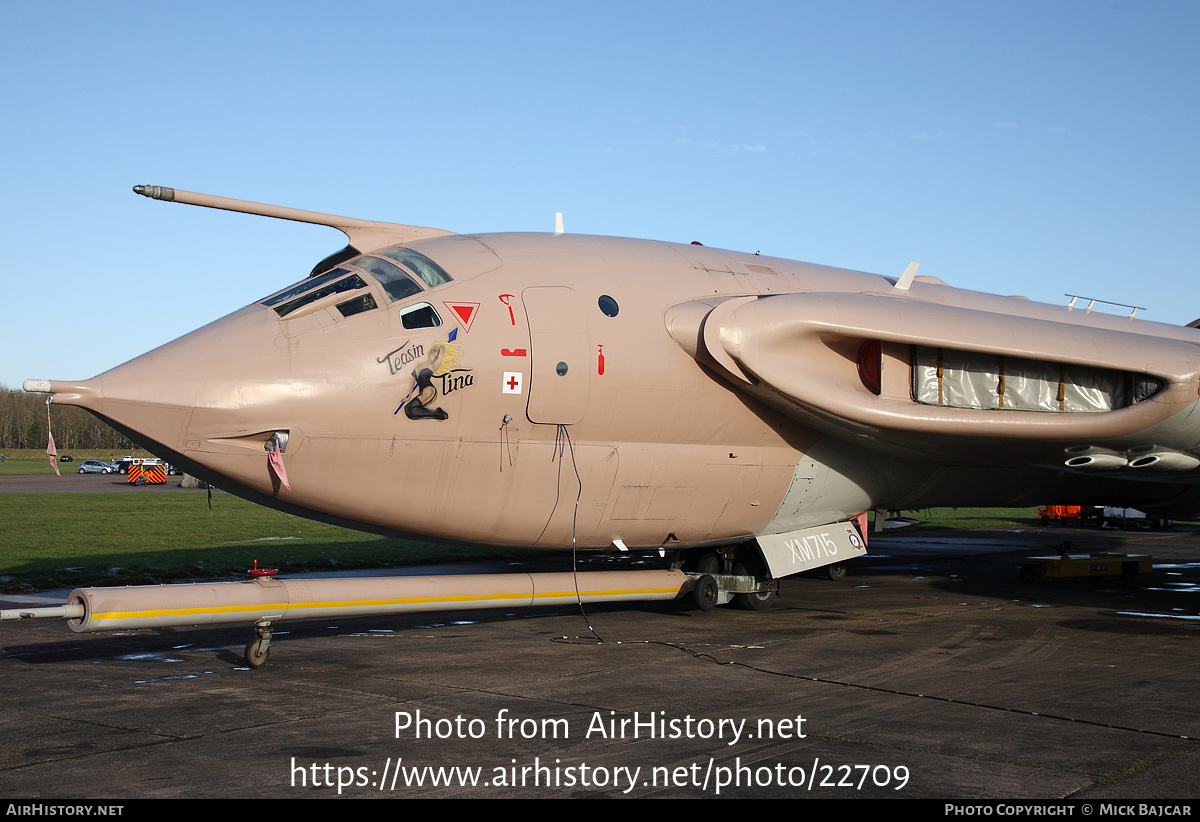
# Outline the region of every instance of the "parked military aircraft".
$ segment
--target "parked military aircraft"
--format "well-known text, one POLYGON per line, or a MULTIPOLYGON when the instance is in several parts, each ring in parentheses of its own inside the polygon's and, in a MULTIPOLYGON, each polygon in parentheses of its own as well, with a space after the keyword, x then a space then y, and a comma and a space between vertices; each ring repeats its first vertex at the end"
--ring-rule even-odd
MULTIPOLYGON (((592 549, 659 548, 675 552, 676 570, 633 583, 598 581, 593 595, 674 597, 690 591, 702 608, 733 599, 749 609, 769 606, 778 578, 863 553, 856 517, 871 509, 1105 501, 1179 515, 1200 512, 1200 331, 1095 311, 1095 301, 1058 306, 955 289, 910 267, 897 278, 685 244, 564 234, 472 234, 338 217, 152 186, 137 187, 147 197, 338 227, 351 241, 292 286, 83 383, 29 380, 24 387, 90 410, 171 464, 243 497, 293 513, 368 530, 447 541, 592 549)), ((207 594, 195 603, 151 592, 147 601, 75 591, 65 614, 76 629, 244 620, 260 625, 246 658, 262 663, 273 619, 347 611, 327 605, 370 600, 358 613, 441 603, 512 601, 487 577, 476 588, 447 593, 430 582, 404 592, 286 591, 281 580, 229 584, 254 596, 207 594)), ((521 596, 538 602, 577 597, 569 580, 535 581, 521 596)))

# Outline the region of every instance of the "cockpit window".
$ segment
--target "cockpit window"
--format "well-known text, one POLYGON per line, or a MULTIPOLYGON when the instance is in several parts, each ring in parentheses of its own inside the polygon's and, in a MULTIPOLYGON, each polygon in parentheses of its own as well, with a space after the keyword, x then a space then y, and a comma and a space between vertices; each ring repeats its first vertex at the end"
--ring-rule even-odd
POLYGON ((410 330, 437 327, 442 324, 440 317, 432 306, 427 303, 420 303, 401 310, 400 317, 403 327, 410 330))
MULTIPOLYGON (((360 273, 365 272, 378 280, 391 301, 400 301, 422 293, 422 282, 428 289, 451 282, 451 278, 440 266, 424 255, 407 248, 396 246, 346 260, 355 249, 349 246, 318 264, 316 271, 327 265, 342 265, 323 273, 317 273, 262 300, 261 305, 274 308, 280 317, 285 317, 303 307, 331 295, 366 288, 369 284, 360 273)), ((406 328, 425 328, 441 326, 441 320, 436 311, 426 302, 403 310, 401 315, 406 328)), ((360 295, 336 305, 344 317, 377 308, 376 298, 368 295, 360 295)))
POLYGON ((439 266, 426 256, 407 248, 401 247, 393 247, 376 252, 397 261, 414 272, 431 288, 451 281, 451 277, 439 266))
MULTIPOLYGON (((280 317, 284 317, 304 306, 330 295, 366 287, 366 282, 356 273, 338 280, 324 284, 303 293, 289 301, 280 303, 280 297, 273 297, 266 301, 268 305, 279 303, 275 305, 275 310, 280 317)), ((321 280, 333 273, 313 279, 321 280)), ((285 293, 283 297, 290 296, 285 293)))
POLYGON ((346 269, 336 269, 330 272, 314 277, 310 277, 271 296, 261 301, 264 306, 274 306, 292 299, 309 290, 317 288, 349 273, 346 269))
POLYGON ((374 256, 364 256, 353 261, 353 265, 361 267, 377 278, 383 286, 390 299, 397 301, 421 292, 420 286, 402 270, 392 263, 374 256))
POLYGON ((376 301, 373 295, 369 291, 367 293, 336 305, 343 317, 348 317, 360 313, 371 310, 377 307, 376 301))

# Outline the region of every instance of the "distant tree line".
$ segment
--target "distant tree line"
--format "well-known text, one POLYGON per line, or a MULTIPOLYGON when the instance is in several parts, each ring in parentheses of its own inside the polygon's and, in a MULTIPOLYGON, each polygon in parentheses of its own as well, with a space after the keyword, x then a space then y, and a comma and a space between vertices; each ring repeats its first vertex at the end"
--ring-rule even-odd
MULTIPOLYGON (((30 393, 0 385, 0 449, 44 449, 48 443, 46 395, 30 393)), ((101 449, 128 450, 134 444, 117 431, 83 409, 75 407, 51 404, 49 420, 59 454, 78 449, 101 449)))

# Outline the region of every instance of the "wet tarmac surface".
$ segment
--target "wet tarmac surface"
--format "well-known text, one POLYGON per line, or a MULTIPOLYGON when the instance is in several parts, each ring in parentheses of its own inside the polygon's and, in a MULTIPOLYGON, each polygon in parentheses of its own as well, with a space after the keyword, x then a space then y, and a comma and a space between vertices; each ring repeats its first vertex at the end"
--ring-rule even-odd
POLYGON ((242 797, 924 797, 968 799, 1186 799, 1200 795, 1200 716, 1193 689, 1200 676, 1200 536, 1180 533, 1118 533, 1062 530, 1013 532, 898 532, 877 536, 843 582, 789 578, 771 610, 757 614, 722 606, 708 613, 661 604, 577 608, 437 613, 277 624, 268 665, 249 671, 240 658, 251 627, 196 628, 75 635, 60 620, 34 620, 0 625, 0 728, 0 795, 35 798, 242 797), (1048 554, 1065 537, 1080 551, 1117 550, 1152 554, 1156 568, 1133 588, 1113 579, 1016 581, 1024 555, 1048 554))

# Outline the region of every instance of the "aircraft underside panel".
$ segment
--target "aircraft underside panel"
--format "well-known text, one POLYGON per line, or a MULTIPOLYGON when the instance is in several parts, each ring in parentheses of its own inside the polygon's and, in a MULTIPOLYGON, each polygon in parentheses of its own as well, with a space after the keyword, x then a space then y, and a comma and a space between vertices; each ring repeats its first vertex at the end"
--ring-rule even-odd
POLYGON ((538 509, 546 508, 550 513, 544 529, 533 544, 554 546, 572 545, 597 547, 611 545, 611 538, 603 524, 606 501, 610 494, 620 463, 618 449, 604 444, 560 443, 561 447, 554 447, 548 460, 541 454, 546 448, 538 449, 526 465, 540 465, 540 473, 544 475, 539 482, 545 497, 538 509), (546 482, 552 474, 555 484, 552 497, 546 482))
POLYGON ((825 438, 808 450, 795 466, 787 493, 763 532, 773 534, 790 532, 819 524, 847 520, 876 507, 919 484, 930 470, 923 464, 899 460, 859 449, 832 438, 825 438))
POLYGON ((727 449, 704 444, 653 445, 644 443, 620 443, 620 466, 608 498, 603 524, 609 539, 620 539, 629 546, 685 545, 745 538, 764 529, 783 497, 794 468, 794 452, 762 447, 743 447, 733 454, 727 449))

